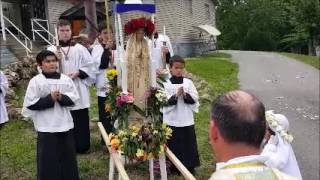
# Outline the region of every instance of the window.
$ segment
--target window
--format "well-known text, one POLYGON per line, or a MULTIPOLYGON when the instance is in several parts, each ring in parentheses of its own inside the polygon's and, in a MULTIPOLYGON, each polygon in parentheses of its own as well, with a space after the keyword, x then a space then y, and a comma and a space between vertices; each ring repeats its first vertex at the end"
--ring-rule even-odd
POLYGON ((210 19, 211 18, 210 13, 210 8, 209 4, 205 4, 205 11, 207 19, 210 19))

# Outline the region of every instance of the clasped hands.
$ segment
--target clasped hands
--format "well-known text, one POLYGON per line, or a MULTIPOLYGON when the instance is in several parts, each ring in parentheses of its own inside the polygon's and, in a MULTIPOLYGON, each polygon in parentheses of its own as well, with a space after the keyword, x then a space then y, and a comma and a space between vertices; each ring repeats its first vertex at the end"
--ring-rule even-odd
POLYGON ((52 91, 51 94, 51 98, 52 98, 54 102, 59 101, 60 101, 62 97, 62 93, 61 95, 60 91, 56 90, 54 91, 52 91))

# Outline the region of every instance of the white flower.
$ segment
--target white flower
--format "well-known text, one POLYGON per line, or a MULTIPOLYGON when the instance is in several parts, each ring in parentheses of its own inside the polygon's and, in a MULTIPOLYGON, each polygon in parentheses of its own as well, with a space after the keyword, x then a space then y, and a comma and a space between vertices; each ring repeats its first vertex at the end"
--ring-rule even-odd
POLYGON ((265 112, 266 122, 267 120, 268 125, 271 129, 277 133, 285 140, 290 143, 293 141, 293 136, 283 129, 283 128, 280 124, 275 117, 274 112, 273 114, 273 110, 270 110, 265 112))

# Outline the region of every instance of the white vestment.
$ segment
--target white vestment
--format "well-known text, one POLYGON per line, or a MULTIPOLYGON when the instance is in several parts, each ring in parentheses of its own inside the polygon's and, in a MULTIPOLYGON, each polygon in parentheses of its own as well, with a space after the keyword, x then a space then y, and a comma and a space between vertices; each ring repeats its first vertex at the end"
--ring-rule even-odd
POLYGON ((32 110, 28 109, 28 107, 37 103, 41 98, 45 97, 53 91, 59 90, 61 94, 68 96, 76 105, 79 98, 79 96, 76 88, 72 80, 67 76, 61 74, 60 79, 48 79, 42 74, 38 74, 30 80, 25 96, 22 111, 22 115, 25 117, 29 117, 33 120, 35 128, 38 132, 64 132, 69 130, 73 128, 74 126, 72 117, 70 113, 71 107, 65 107, 61 106, 58 102, 55 102, 54 107, 42 110, 32 110))
POLYGON ((182 127, 194 125, 194 117, 193 112, 198 112, 199 103, 198 99, 199 101, 198 93, 193 83, 190 79, 184 78, 183 80, 183 84, 172 84, 170 80, 163 84, 166 95, 168 99, 177 93, 178 88, 183 87, 184 91, 184 92, 188 93, 192 97, 195 102, 194 104, 187 104, 185 103, 183 98, 182 97, 178 97, 176 105, 168 106, 164 107, 163 110, 163 122, 169 125, 169 126, 182 127))
POLYGON ((297 178, 287 175, 274 168, 270 168, 265 165, 266 158, 262 156, 258 155, 250 155, 252 156, 247 156, 239 157, 232 159, 226 162, 221 162, 216 164, 216 172, 213 173, 209 180, 226 180, 247 179, 256 179, 279 180, 296 180, 297 178))
POLYGON ((267 159, 265 163, 268 167, 276 168, 285 173, 292 176, 302 179, 302 178, 298 164, 293 150, 291 144, 286 141, 277 133, 276 132, 276 136, 272 135, 269 140, 267 144, 265 145, 261 154, 261 155, 266 157, 267 159))
MULTIPOLYGON (((97 96, 104 97, 106 97, 107 85, 109 81, 108 80, 106 76, 107 69, 99 69, 99 68, 101 61, 101 57, 104 51, 104 48, 100 45, 102 44, 97 44, 99 45, 94 45, 91 53, 95 66, 96 76, 95 83, 97 92, 96 90, 96 92, 97 96)), ((114 60, 114 64, 118 71, 120 68, 120 61, 115 50, 112 50, 112 57, 114 60)), ((110 67, 111 59, 108 66, 109 67, 110 67)))
POLYGON ((0 87, 1 91, 0 96, 0 124, 4 123, 8 121, 8 117, 5 101, 5 96, 7 91, 9 87, 8 86, 8 81, 6 77, 2 71, 0 71, 0 87))
POLYGON ((162 58, 164 58, 166 57, 163 57, 162 48, 164 46, 166 46, 168 48, 171 58, 174 54, 173 50, 169 37, 167 36, 162 34, 158 34, 158 38, 153 40, 152 47, 152 59, 153 63, 152 63, 154 67, 152 67, 156 70, 159 69, 163 69, 164 67, 162 58), (167 45, 164 45, 164 41, 165 43, 167 45))
MULTIPOLYGON (((96 75, 94 64, 91 55, 87 49, 83 46, 79 44, 74 45, 76 46, 71 46, 69 52, 68 51, 68 47, 61 47, 64 52, 68 52, 67 59, 65 54, 63 52, 62 55, 61 63, 62 65, 62 73, 66 75, 70 73, 78 72, 80 70, 84 72, 89 76, 85 79, 81 79, 78 77, 74 79, 73 80, 73 81, 78 91, 80 98, 79 103, 75 104, 77 105, 72 108, 72 110, 77 110, 87 108, 91 107, 90 106, 90 95, 89 88, 91 84, 95 81, 96 75)), ((47 49, 53 52, 56 52, 57 50, 56 46, 51 46, 47 49)))

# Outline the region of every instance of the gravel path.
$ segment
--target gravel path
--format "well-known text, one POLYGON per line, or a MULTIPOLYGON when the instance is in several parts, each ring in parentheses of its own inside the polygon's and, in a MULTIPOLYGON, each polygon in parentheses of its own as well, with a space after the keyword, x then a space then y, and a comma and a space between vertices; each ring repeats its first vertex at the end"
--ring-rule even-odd
POLYGON ((319 180, 319 70, 310 66, 289 58, 274 53, 243 51, 222 51, 232 55, 233 61, 239 64, 239 77, 241 89, 251 92, 259 97, 264 103, 267 109, 273 109, 277 113, 281 113, 287 116, 290 122, 290 129, 295 138, 293 146, 300 168, 302 175, 305 180, 319 180))

